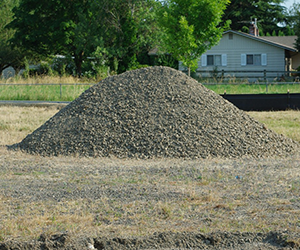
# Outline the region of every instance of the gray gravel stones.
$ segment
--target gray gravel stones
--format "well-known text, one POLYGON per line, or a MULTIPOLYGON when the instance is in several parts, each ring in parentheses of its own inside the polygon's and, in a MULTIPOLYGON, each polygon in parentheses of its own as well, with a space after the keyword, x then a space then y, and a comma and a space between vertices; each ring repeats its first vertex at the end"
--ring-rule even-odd
POLYGON ((122 158, 154 158, 158 157, 177 158, 208 158, 219 157, 223 158, 254 157, 286 156, 299 151, 299 144, 269 130, 217 94, 209 90, 195 80, 176 70, 166 67, 151 67, 123 73, 117 76, 111 76, 90 88, 79 97, 55 115, 21 142, 8 147, 12 149, 20 149, 29 153, 48 156, 67 155, 101 157, 112 156, 122 158))

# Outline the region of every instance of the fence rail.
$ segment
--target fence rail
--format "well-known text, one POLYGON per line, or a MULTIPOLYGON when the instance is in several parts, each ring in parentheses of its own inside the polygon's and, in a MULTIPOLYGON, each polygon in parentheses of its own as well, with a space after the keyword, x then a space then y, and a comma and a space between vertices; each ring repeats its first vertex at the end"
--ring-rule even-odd
POLYGON ((199 76, 205 78, 228 78, 233 77, 247 79, 253 78, 258 79, 263 79, 263 81, 267 81, 268 79, 272 79, 277 78, 281 81, 285 81, 285 78, 292 79, 295 81, 300 81, 300 71, 284 71, 262 70, 239 70, 241 71, 233 70, 226 70, 222 69, 224 70, 197 70, 196 73, 199 76))

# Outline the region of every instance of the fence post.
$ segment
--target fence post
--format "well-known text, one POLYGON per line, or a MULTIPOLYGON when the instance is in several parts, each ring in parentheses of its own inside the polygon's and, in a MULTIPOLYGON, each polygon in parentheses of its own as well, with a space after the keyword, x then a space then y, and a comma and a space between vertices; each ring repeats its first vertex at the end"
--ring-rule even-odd
POLYGON ((60 99, 62 99, 62 83, 60 83, 60 99))
POLYGON ((264 71, 264 79, 266 86, 266 93, 268 93, 268 84, 266 74, 267 76, 266 68, 264 71))
POLYGON ((289 110, 291 106, 290 103, 290 92, 288 88, 287 95, 287 107, 289 110))

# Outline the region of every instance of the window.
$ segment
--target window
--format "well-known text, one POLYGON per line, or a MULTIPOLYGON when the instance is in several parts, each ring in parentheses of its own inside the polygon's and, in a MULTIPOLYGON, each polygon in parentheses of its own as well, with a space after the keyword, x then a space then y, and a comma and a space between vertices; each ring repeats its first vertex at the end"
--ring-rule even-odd
POLYGON ((202 67, 211 66, 227 66, 227 54, 213 55, 207 55, 205 54, 201 56, 201 65, 202 67))
POLYGON ((267 54, 241 54, 241 65, 244 66, 250 65, 259 66, 266 66, 267 64, 267 54))
POLYGON ((223 65, 221 63, 221 55, 207 55, 207 66, 219 66, 223 65))
POLYGON ((253 65, 258 66, 256 65, 261 65, 261 54, 247 54, 246 56, 247 62, 246 60, 246 65, 253 65))

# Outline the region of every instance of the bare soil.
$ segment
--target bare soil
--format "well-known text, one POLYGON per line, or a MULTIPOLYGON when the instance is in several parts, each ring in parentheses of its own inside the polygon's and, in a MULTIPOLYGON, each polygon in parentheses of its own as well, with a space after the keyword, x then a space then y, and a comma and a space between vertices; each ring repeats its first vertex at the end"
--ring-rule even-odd
POLYGON ((299 177, 300 156, 296 155, 286 158, 252 159, 234 160, 214 159, 182 160, 166 159, 136 160, 109 158, 49 157, 35 156, 8 150, 4 146, 0 150, 0 236, 1 240, 0 249, 142 249, 299 249, 300 229, 300 186, 299 177))

